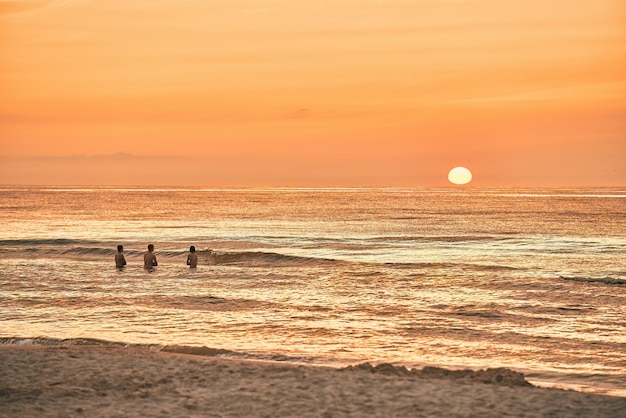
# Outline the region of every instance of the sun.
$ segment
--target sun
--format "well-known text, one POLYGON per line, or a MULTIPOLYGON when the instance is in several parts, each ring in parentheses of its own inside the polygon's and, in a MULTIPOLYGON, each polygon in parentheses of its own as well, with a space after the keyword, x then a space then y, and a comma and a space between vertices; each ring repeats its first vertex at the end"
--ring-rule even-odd
POLYGON ((448 174, 448 179, 451 183, 459 185, 467 184, 467 183, 471 182, 472 178, 472 173, 467 168, 463 167, 454 167, 448 174))

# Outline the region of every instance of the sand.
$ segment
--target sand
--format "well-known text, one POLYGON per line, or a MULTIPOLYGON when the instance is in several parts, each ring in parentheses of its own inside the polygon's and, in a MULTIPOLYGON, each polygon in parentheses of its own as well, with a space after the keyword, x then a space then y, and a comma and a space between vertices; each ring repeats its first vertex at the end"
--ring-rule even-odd
POLYGON ((528 384, 520 374, 504 369, 476 372, 453 372, 429 367, 421 371, 411 371, 389 365, 362 365, 345 369, 295 365, 282 363, 238 360, 150 350, 129 346, 104 347, 103 346, 0 346, 0 417, 312 417, 525 417, 626 417, 626 398, 612 397, 555 389, 538 388, 528 384))

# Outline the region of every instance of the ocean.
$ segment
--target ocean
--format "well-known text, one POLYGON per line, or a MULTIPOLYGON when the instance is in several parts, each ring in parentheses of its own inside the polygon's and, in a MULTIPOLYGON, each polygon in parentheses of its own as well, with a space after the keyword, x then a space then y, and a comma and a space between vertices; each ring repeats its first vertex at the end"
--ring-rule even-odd
POLYGON ((507 367, 524 373, 531 383, 626 397, 626 189, 477 189, 471 188, 411 189, 248 189, 60 187, 6 187, 0 189, 0 344, 78 344, 86 342, 140 344, 155 349, 170 344, 230 357, 337 366, 364 363, 391 363, 417 369, 427 365, 455 368, 507 367), (153 243, 159 265, 152 273, 143 269, 143 252, 153 243), (119 271, 114 264, 117 245, 124 245, 127 266, 119 271), (190 245, 197 247, 198 269, 189 269, 186 259, 190 245))

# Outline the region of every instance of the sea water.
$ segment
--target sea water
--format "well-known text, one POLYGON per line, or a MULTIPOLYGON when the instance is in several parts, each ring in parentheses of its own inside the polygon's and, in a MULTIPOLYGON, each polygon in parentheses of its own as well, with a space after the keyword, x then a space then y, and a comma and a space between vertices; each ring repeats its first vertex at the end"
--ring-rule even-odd
POLYGON ((522 372, 534 383, 626 396, 626 189, 207 189, 4 187, 0 189, 0 344, 43 343, 60 339, 94 339, 152 346, 173 345, 222 349, 225 356, 267 359, 334 366, 384 362, 414 367, 430 365, 458 368, 506 367, 522 372), (159 265, 152 273, 143 269, 143 254, 152 242, 159 265), (117 245, 123 245, 128 265, 120 271, 113 265, 117 245), (185 266, 189 246, 194 245, 200 258, 197 270, 185 266))

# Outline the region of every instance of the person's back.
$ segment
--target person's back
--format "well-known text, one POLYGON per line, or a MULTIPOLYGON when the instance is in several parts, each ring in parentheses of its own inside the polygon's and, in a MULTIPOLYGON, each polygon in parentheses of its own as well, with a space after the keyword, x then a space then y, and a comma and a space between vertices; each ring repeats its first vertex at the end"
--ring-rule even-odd
POLYGON ((154 249, 154 245, 150 244, 149 246, 148 244, 148 250, 144 255, 144 268, 151 271, 154 267, 158 265, 156 257, 153 253, 154 249))
POLYGON ((115 258, 116 268, 122 269, 127 265, 123 252, 123 246, 119 244, 117 248, 118 252, 115 256, 115 258))
POLYGON ((187 261, 187 265, 191 266, 189 267, 192 268, 196 268, 197 266, 197 260, 198 258, 196 253, 195 252, 195 246, 191 246, 190 249, 190 253, 188 256, 187 261))

